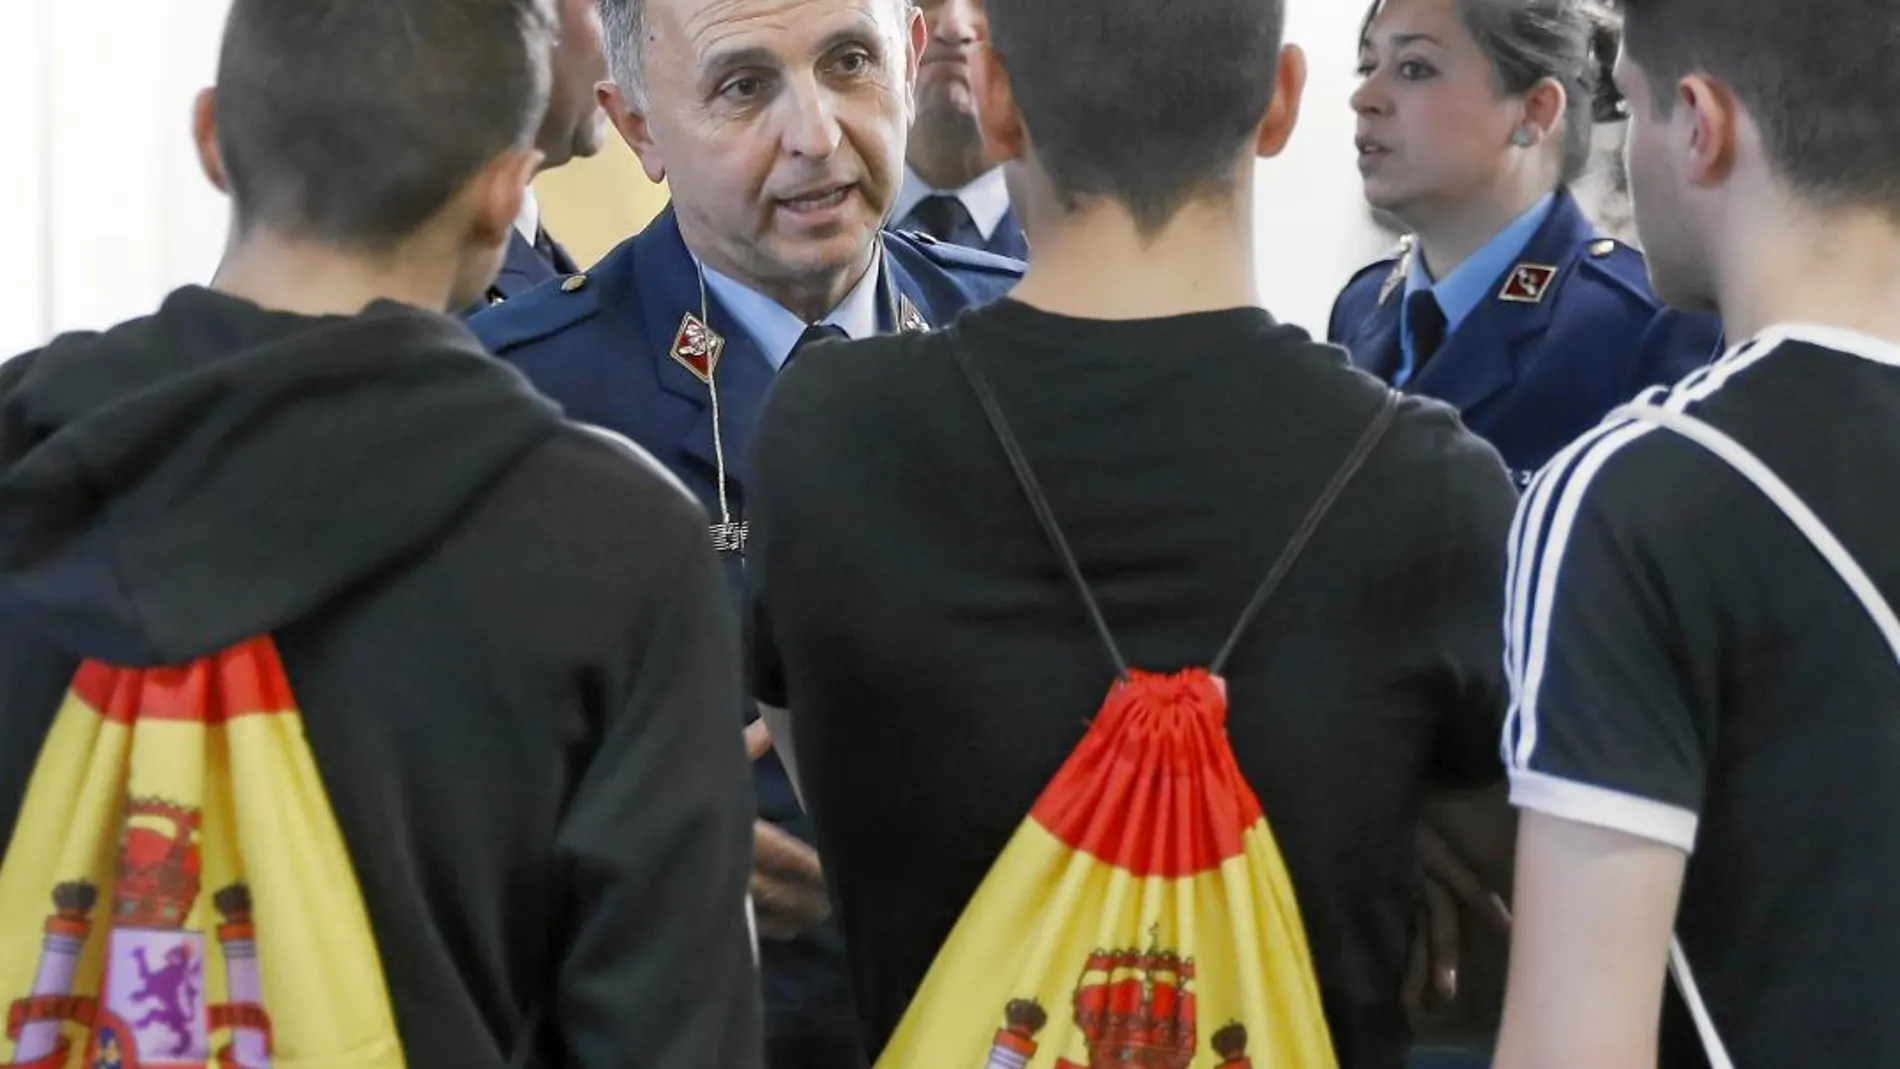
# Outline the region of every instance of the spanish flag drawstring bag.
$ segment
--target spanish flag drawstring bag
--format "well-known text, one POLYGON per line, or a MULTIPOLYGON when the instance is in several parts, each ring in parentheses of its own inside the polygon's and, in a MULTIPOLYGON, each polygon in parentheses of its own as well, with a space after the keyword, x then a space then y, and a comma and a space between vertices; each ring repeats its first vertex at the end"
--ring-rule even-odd
POLYGON ((180 667, 135 670, 88 662, 79 667, 36 763, 0 872, 0 1006, 6 1010, 0 1065, 14 1069, 200 1069, 211 1066, 251 1069, 401 1069, 403 1058, 379 956, 353 868, 304 734, 303 723, 273 641, 265 636, 180 667))
POLYGON ((1261 805, 1239 770, 1225 731, 1228 698, 1220 671, 1335 501, 1383 437, 1397 412, 1397 395, 1390 395, 1270 570, 1211 666, 1163 674, 1130 670, 985 377, 959 341, 952 341, 960 364, 1118 671, 1102 708, 970 900, 877 1063, 877 1069, 1171 1069, 1261 1066, 1276 1069, 1331 1069, 1336 1063, 1298 903, 1261 805))

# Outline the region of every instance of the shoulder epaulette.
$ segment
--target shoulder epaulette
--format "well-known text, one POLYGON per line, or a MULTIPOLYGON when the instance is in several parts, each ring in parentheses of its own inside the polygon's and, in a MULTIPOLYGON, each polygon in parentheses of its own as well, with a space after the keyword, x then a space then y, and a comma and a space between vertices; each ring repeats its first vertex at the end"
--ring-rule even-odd
POLYGON ((1609 237, 1593 237, 1586 244, 1580 259, 1581 274, 1600 280, 1648 307, 1653 308, 1661 306, 1650 287, 1645 258, 1641 252, 1628 244, 1609 237))
POLYGON ((951 272, 974 272, 1014 278, 1020 278, 1027 267, 1022 261, 959 245, 943 242, 923 231, 888 231, 893 238, 904 243, 935 264, 951 272))
POLYGON ((470 327, 489 350, 497 355, 553 335, 590 318, 598 311, 599 286, 593 285, 589 275, 581 273, 545 283, 526 293, 478 313, 469 322, 470 327))

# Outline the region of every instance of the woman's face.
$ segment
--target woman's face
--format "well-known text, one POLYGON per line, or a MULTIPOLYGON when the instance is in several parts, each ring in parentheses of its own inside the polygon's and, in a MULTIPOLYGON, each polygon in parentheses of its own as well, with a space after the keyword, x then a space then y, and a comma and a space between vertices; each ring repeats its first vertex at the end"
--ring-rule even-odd
POLYGON ((1523 110, 1518 100, 1498 94, 1493 66, 1469 32, 1455 0, 1389 0, 1371 24, 1360 44, 1360 85, 1350 101, 1358 116, 1356 144, 1366 199, 1374 207, 1392 213, 1414 227, 1444 209, 1489 194, 1498 184, 1523 110))

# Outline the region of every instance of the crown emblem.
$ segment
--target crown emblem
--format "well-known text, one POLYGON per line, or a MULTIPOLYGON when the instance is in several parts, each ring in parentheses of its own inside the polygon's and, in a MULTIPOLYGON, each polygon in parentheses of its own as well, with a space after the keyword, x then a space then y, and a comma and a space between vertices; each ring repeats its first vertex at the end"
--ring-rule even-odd
POLYGON ((82 880, 59 883, 54 889, 53 896, 56 918, 64 923, 76 925, 84 923, 97 902, 98 890, 92 883, 82 880))
POLYGON ((1248 1058, 1246 1051, 1248 1035, 1246 1028, 1238 1022, 1232 1022, 1215 1032, 1210 1044, 1218 1056, 1222 1059, 1219 1065, 1222 1069, 1251 1069, 1251 1062, 1248 1058))
POLYGON ((116 926, 161 929, 182 929, 200 893, 201 857, 196 837, 200 827, 200 810, 158 798, 128 797, 116 869, 112 915, 116 926))
POLYGON ((1158 946, 1158 927, 1151 929, 1150 949, 1099 950, 1089 956, 1075 994, 1075 1019, 1086 1040, 1090 1068, 1141 1066, 1150 1069, 1187 1069, 1195 1054, 1197 1041, 1193 961, 1158 946))

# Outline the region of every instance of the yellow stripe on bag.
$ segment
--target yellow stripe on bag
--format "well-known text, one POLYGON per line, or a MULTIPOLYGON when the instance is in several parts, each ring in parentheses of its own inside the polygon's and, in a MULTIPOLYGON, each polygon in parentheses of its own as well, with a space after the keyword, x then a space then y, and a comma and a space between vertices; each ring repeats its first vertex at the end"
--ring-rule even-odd
MULTIPOLYGON (((1318 1066, 1334 1064, 1330 1036, 1321 1017, 1303 929, 1275 931, 1259 923, 1265 917, 1296 915, 1286 881, 1255 880, 1251 873, 1280 867, 1264 824, 1246 835, 1246 855, 1230 859, 1216 869, 1183 878, 1140 878, 1074 850, 1031 821, 1020 829, 967 909, 878 1064, 883 1069, 968 1069, 973 1066, 1055 1067, 1064 1059, 1082 1067, 1091 1064, 1086 1035, 1073 1020, 1078 1002, 1108 979, 1087 965, 1098 952, 1118 950, 1137 960, 1148 951, 1150 964, 1166 948, 1192 948, 1193 981, 1179 986, 1192 994, 1195 1037, 1181 1065, 1229 1065, 1211 1045, 1214 1032, 1236 1022, 1246 1029, 1251 1060, 1262 1066, 1318 1066), (1032 1036, 1035 1056, 1022 1063, 987 1061, 1007 1025, 1006 1010, 1012 1002, 1034 1002, 1051 1022, 1032 1036), (1025 927, 1012 903, 1040 902, 1037 924, 1025 927), (1142 946, 1125 946, 1125 933, 1143 933, 1142 946)), ((1129 965, 1114 975, 1120 981, 1151 979, 1158 994, 1147 1003, 1153 1007, 1174 976, 1157 969, 1152 977, 1129 965)))
POLYGON ((1165 676, 1136 672, 1116 685, 1089 730, 1035 804, 967 906, 878 1062, 877 1069, 1073 1069, 1108 1066, 1334 1069, 1336 1062, 1299 909, 1282 858, 1255 796, 1240 773, 1224 733, 1226 702, 1219 682, 1202 669, 1165 676))
POLYGON ((184 667, 141 671, 83 665, 42 749, 0 875, 0 1005, 8 1006, 7 1064, 42 1069, 111 1064, 157 1069, 206 1065, 314 1069, 400 1069, 404 1064, 379 956, 358 885, 273 643, 265 637, 184 667))

